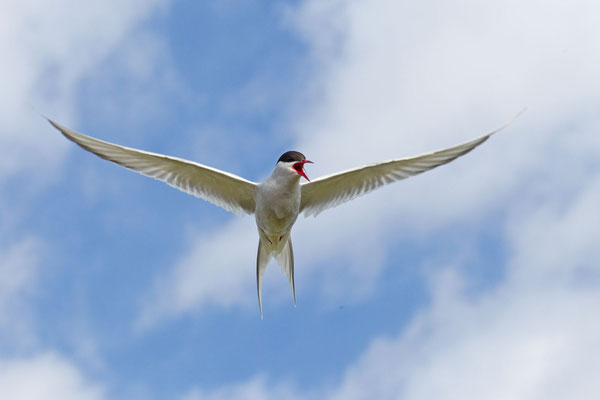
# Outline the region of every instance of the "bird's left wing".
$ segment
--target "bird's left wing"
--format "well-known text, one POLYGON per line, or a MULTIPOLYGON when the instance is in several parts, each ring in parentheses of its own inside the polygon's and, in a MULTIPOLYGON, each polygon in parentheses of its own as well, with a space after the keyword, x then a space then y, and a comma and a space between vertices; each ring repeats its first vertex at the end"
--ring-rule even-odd
POLYGON ((237 214, 253 214, 255 210, 255 195, 257 184, 232 174, 187 160, 125 147, 96 139, 72 130, 49 119, 47 120, 67 138, 86 150, 91 152, 100 157, 144 175, 164 182, 182 191, 208 201, 227 210, 237 214))
POLYGON ((413 157, 382 162, 322 177, 301 185, 301 200, 300 211, 304 212, 305 216, 315 216, 324 210, 341 204, 386 185, 426 171, 447 163, 469 152, 484 142, 492 135, 507 126, 525 110, 523 110, 509 122, 497 129, 478 138, 453 147, 413 157))

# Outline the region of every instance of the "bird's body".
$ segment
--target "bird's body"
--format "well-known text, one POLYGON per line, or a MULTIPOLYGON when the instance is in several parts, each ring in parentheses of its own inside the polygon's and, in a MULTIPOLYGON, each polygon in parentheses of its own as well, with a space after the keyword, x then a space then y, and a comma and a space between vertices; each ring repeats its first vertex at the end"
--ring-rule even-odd
POLYGON ((256 201, 255 218, 259 235, 259 245, 257 253, 257 265, 256 269, 259 306, 262 315, 261 285, 262 277, 270 259, 275 256, 281 268, 288 278, 291 286, 293 299, 295 305, 294 261, 290 233, 300 211, 301 197, 300 175, 294 168, 290 168, 288 164, 298 162, 303 164, 307 162, 302 154, 297 152, 287 152, 295 154, 295 158, 290 157, 290 162, 281 161, 285 154, 279 160, 271 175, 256 187, 256 201))
POLYGON ((259 184, 256 191, 256 204, 255 215, 257 226, 260 232, 269 243, 276 244, 279 242, 279 238, 289 233, 297 218, 300 210, 301 198, 300 175, 287 168, 282 164, 278 163, 270 176, 264 181, 259 184))
POLYGON ((262 319, 261 283, 263 275, 270 259, 275 258, 289 280, 295 305, 294 260, 290 234, 299 214, 316 215, 328 208, 334 207, 385 185, 423 172, 449 162, 467 153, 485 141, 493 134, 508 124, 476 139, 453 147, 417 156, 378 163, 322 177, 310 182, 304 171, 305 164, 310 163, 303 154, 295 151, 288 151, 281 156, 270 176, 260 183, 255 183, 232 174, 190 161, 117 145, 87 136, 48 120, 56 128, 67 138, 87 150, 101 157, 142 174, 165 182, 178 189, 206 200, 237 214, 254 214, 259 236, 256 266, 258 299, 262 319), (301 176, 308 181, 301 183, 301 176))

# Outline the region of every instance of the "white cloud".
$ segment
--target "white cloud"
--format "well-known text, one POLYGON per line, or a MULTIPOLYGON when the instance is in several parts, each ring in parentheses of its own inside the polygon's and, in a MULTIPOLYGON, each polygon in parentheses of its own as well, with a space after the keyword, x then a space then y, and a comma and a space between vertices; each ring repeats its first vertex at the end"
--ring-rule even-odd
POLYGON ((451 269, 434 280, 432 306, 426 309, 396 338, 376 340, 355 365, 348 369, 343 382, 331 398, 358 399, 366 398, 449 399, 489 398, 534 399, 585 399, 600 396, 600 385, 594 373, 600 368, 600 323, 595 317, 600 299, 600 266, 598 262, 597 230, 599 214, 596 206, 600 191, 599 174, 585 190, 570 195, 566 202, 558 197, 541 198, 536 211, 516 214, 506 222, 511 255, 507 263, 508 276, 500 286, 476 299, 469 299, 456 281, 456 275, 451 269))
POLYGON ((284 389, 296 398, 359 399, 542 399, 547 400, 596 398, 600 395, 600 385, 596 372, 600 367, 600 321, 596 318, 600 295, 600 266, 598 262, 597 230, 598 222, 597 201, 600 191, 600 174, 589 188, 572 196, 567 202, 553 197, 542 199, 539 212, 514 214, 505 222, 509 249, 506 278, 491 290, 473 297, 466 288, 471 284, 468 276, 460 275, 460 264, 434 270, 429 277, 432 302, 415 315, 414 319, 395 336, 374 339, 359 359, 347 368, 339 384, 334 388, 322 387, 306 394, 288 382, 273 389, 263 383, 267 380, 260 376, 213 391, 192 390, 186 399, 219 399, 226 394, 230 398, 243 398, 243 389, 256 394, 253 398, 277 398, 284 389))
POLYGON ((0 359, 0 392, 5 399, 33 400, 56 399, 69 400, 98 400, 104 398, 104 389, 101 385, 88 381, 77 368, 60 356, 52 352, 48 352, 25 358, 0 359))
POLYGON ((535 399, 590 398, 600 394, 600 388, 591 371, 597 370, 599 351, 596 341, 600 326, 592 316, 599 299, 597 292, 554 288, 535 290, 517 290, 508 284, 492 296, 487 296, 475 302, 466 300, 458 293, 436 301, 433 306, 418 317, 398 338, 375 340, 358 362, 348 370, 342 383, 330 398, 361 399, 365 398, 450 399, 490 398, 535 399))
POLYGON ((0 249, 0 338, 1 342, 0 351, 3 355, 0 359, 0 392, 3 398, 25 400, 62 399, 95 400, 103 398, 104 389, 101 385, 89 382, 75 365, 54 351, 30 352, 38 346, 38 340, 32 316, 31 304, 32 298, 35 294, 40 272, 40 261, 44 254, 44 247, 38 239, 27 238, 0 249), (26 356, 16 356, 21 353, 30 354, 26 356))
POLYGON ((189 240, 191 249, 166 275, 157 277, 153 290, 143 304, 142 312, 137 323, 142 329, 162 318, 188 312, 208 304, 228 308, 234 305, 247 308, 255 297, 252 293, 254 286, 246 284, 255 274, 251 267, 255 262, 258 234, 251 218, 233 220, 215 233, 194 233, 189 240), (254 235, 254 240, 245 240, 254 235))
MULTIPOLYGON (((31 292, 37 268, 37 254, 33 240, 18 242, 17 238, 28 235, 21 223, 31 214, 28 200, 35 196, 44 185, 58 177, 57 168, 70 145, 37 114, 30 105, 48 115, 67 123, 72 122, 80 104, 75 104, 82 81, 96 74, 118 77, 121 84, 116 93, 135 94, 136 101, 128 101, 126 114, 129 119, 121 118, 121 123, 140 117, 141 109, 155 117, 160 108, 157 104, 160 92, 180 90, 164 52, 164 43, 148 31, 141 23, 167 4, 168 0, 133 1, 126 4, 116 1, 108 1, 91 3, 69 0, 49 1, 17 1, 9 0, 4 2, 0 16, 0 52, 3 56, 0 84, 0 147, 3 152, 0 158, 0 230, 3 238, 0 243, 4 259, 0 268, 4 272, 0 280, 0 308, 3 312, 0 321, 4 329, 25 330, 24 318, 17 320, 12 317, 20 312, 24 292, 31 292), (154 78, 159 75, 163 78, 155 83, 154 78)), ((93 104, 105 114, 110 113, 110 106, 119 103, 98 98, 93 104)), ((89 181, 85 181, 86 188, 93 196, 98 193, 89 181)))
POLYGON ((49 115, 59 115, 66 120, 73 120, 75 94, 79 83, 100 62, 135 30, 139 23, 166 1, 160 0, 149 2, 136 1, 125 4, 112 1, 89 3, 66 0, 49 2, 8 0, 4 2, 0 19, 0 51, 3 55, 3 69, 0 79, 0 145, 4 150, 0 165, 0 179, 4 180, 10 175, 23 170, 35 170, 37 177, 47 173, 60 160, 68 144, 55 135, 40 134, 48 128, 43 121, 28 105, 33 104, 49 115), (40 165, 46 166, 43 170, 38 169, 40 165), (120 12, 115 13, 117 5, 120 12))
POLYGON ((299 396, 294 393, 293 387, 289 384, 284 383, 270 384, 264 376, 257 376, 243 383, 212 391, 205 391, 198 388, 192 390, 180 399, 183 400, 234 400, 238 399, 251 400, 287 399, 291 400, 298 399, 306 399, 305 396, 299 396))
POLYGON ((594 174, 584 174, 585 183, 561 192, 550 193, 551 198, 541 199, 535 204, 529 204, 516 214, 510 222, 509 240, 516 249, 517 257, 511 268, 515 269, 514 273, 521 280, 531 283, 549 275, 556 280, 564 280, 567 284, 569 279, 574 279, 580 283, 600 284, 600 265, 596 260, 600 260, 600 247, 597 242, 600 237, 600 213, 598 207, 600 203, 600 172, 596 170, 594 174), (567 198, 562 198, 561 194, 567 198))
MULTIPOLYGON (((63 122, 73 121, 78 106, 75 102, 81 82, 94 73, 101 63, 116 52, 122 52, 123 65, 114 68, 113 72, 125 74, 135 84, 138 80, 149 80, 148 75, 168 72, 156 55, 157 49, 147 42, 140 48, 131 47, 131 40, 148 39, 140 23, 168 2, 163 0, 120 2, 116 1, 84 2, 69 0, 47 1, 25 0, 7 0, 2 2, 0 17, 0 52, 2 56, 2 72, 0 80, 0 146, 2 153, 0 160, 0 314, 0 339, 3 356, 0 360, 0 394, 5 399, 102 399, 104 390, 102 385, 90 382, 74 364, 52 350, 40 352, 33 311, 41 269, 40 260, 44 258, 45 244, 23 226, 23 221, 35 218, 27 204, 44 185, 56 178, 56 171, 69 145, 31 108, 30 104, 49 116, 60 117, 63 122), (146 74, 139 72, 144 68, 152 71, 146 74)), ((75 332, 76 346, 93 354, 93 339, 75 332)))

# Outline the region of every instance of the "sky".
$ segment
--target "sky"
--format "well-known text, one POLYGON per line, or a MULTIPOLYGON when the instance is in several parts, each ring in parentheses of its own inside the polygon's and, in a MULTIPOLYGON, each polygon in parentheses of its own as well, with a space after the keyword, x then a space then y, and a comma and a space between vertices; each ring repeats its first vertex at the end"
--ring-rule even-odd
POLYGON ((596 23, 600 5, 592 1, 433 1, 250 0, 42 1, 4 0, 0 5, 0 149, 0 376, 0 394, 13 399, 143 400, 300 399, 587 399, 600 397, 600 262, 600 79, 600 26, 596 23), (476 150, 443 167, 384 188, 312 218, 299 217, 294 230, 297 308, 293 306, 287 280, 273 262, 266 271, 263 287, 264 321, 258 312, 255 277, 257 237, 253 216, 241 217, 98 158, 67 141, 41 117, 40 113, 83 133, 123 145, 189 159, 257 181, 267 177, 281 153, 296 149, 315 162, 306 168, 310 178, 361 165, 430 151, 470 140, 502 125, 525 106, 528 112, 476 150))

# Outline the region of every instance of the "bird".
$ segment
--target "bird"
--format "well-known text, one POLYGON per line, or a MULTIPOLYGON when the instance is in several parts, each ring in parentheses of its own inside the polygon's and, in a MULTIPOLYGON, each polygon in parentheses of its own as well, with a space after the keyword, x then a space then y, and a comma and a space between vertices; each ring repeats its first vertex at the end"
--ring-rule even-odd
POLYGON ((324 176, 311 181, 305 171, 306 164, 313 163, 299 151, 287 151, 279 157, 272 172, 264 181, 257 183, 228 172, 188 160, 113 144, 72 130, 46 117, 47 121, 71 141, 95 155, 141 174, 164 182, 171 186, 239 215, 254 214, 259 237, 256 264, 257 294, 261 319, 263 318, 262 295, 262 279, 270 259, 275 258, 290 284, 294 306, 296 305, 294 274, 294 260, 291 236, 291 231, 299 215, 316 216, 325 210, 334 207, 389 184, 424 172, 450 162, 468 153, 486 141, 493 135, 513 122, 525 110, 521 110, 512 120, 498 128, 475 139, 447 148, 415 156, 375 163, 324 176))

